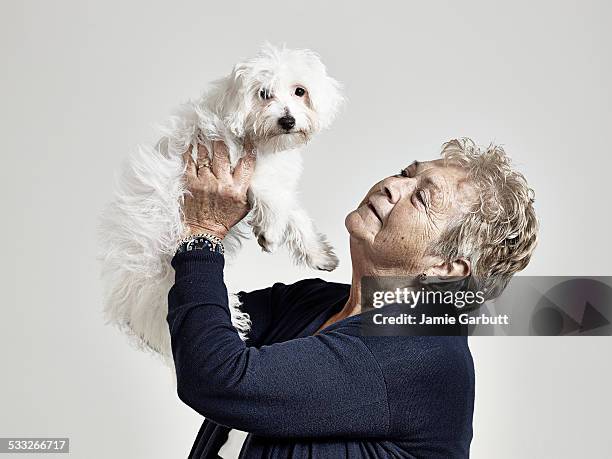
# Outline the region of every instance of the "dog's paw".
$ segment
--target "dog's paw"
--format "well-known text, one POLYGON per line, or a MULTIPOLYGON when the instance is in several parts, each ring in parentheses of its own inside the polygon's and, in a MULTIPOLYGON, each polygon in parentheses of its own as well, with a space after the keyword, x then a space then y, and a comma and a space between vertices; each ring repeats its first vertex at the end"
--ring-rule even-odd
POLYGON ((259 234, 261 235, 257 236, 257 241, 263 251, 270 253, 274 253, 277 249, 278 248, 278 244, 272 243, 274 242, 268 240, 264 234, 259 234))
POLYGON ((306 262, 308 266, 314 269, 326 271, 333 271, 339 264, 339 260, 335 254, 332 246, 326 241, 324 237, 320 237, 318 247, 314 250, 306 254, 306 262))
POLYGON ((281 242, 280 238, 276 237, 271 232, 265 232, 259 228, 254 227, 254 233, 257 239, 258 244, 259 244, 263 251, 270 253, 274 253, 278 248, 280 246, 281 242))

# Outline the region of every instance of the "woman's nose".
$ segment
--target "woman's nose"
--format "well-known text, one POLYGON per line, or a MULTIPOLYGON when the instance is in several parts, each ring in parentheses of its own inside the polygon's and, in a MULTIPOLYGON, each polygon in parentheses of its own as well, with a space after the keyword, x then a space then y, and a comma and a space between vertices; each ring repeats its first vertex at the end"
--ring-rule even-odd
POLYGON ((381 192, 385 194, 386 197, 391 204, 395 204, 402 199, 403 196, 407 196, 411 194, 416 184, 416 180, 412 178, 402 177, 389 177, 381 183, 381 192))
POLYGON ((382 185, 381 190, 391 204, 396 204, 400 199, 402 194, 401 189, 400 182, 393 177, 389 177, 383 181, 381 185, 382 185))

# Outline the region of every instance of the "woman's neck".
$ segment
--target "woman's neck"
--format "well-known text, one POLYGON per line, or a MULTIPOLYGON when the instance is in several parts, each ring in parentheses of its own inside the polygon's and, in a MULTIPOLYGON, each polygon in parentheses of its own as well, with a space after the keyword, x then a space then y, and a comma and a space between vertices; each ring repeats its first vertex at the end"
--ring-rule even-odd
POLYGON ((338 312, 329 318, 317 331, 317 332, 336 322, 345 318, 359 314, 362 312, 361 303, 361 274, 353 270, 351 287, 349 296, 343 308, 338 312))
POLYGON ((328 319, 317 331, 317 332, 336 322, 351 316, 357 315, 363 312, 362 305, 362 291, 361 293, 362 278, 365 276, 375 277, 380 276, 384 277, 389 276, 409 276, 403 270, 393 269, 375 269, 365 271, 359 268, 361 266, 353 262, 352 281, 349 296, 343 308, 328 319))

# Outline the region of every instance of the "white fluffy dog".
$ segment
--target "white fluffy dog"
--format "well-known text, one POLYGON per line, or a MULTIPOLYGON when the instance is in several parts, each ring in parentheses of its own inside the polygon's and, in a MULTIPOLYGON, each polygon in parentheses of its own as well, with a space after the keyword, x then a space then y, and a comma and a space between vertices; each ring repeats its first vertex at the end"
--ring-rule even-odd
MULTIPOLYGON (((252 210, 242 222, 231 230, 224 240, 227 255, 233 256, 240 247, 240 238, 247 234, 244 226, 250 224, 263 250, 272 252, 282 244, 286 245, 296 261, 320 270, 334 270, 338 261, 325 237, 317 232, 308 216, 297 202, 296 187, 301 171, 300 149, 318 131, 330 125, 343 99, 338 82, 327 75, 325 67, 316 54, 308 50, 293 50, 266 45, 255 57, 236 65, 230 75, 213 83, 212 88, 197 100, 184 104, 170 120, 161 139, 154 147, 138 149, 118 178, 114 200, 103 213, 101 224, 103 279, 105 283, 105 311, 109 320, 137 338, 136 342, 161 354, 169 362, 171 354, 169 333, 167 327, 167 295, 174 277, 170 262, 179 241, 185 234, 181 210, 182 197, 186 191, 182 177, 185 169, 181 155, 191 146, 204 143, 212 153, 212 140, 222 140, 228 145, 232 167, 243 154, 244 136, 250 136, 257 150, 257 159, 249 193, 252 210)), ((240 311, 237 296, 230 295, 232 322, 244 340, 250 326, 249 315, 240 311)))

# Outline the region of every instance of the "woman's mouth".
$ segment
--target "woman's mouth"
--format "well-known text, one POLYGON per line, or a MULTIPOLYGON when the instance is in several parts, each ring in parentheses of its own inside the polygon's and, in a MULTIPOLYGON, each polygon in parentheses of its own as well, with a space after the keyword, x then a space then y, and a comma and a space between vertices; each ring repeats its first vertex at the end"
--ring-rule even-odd
POLYGON ((381 223, 382 225, 382 219, 378 213, 376 209, 370 201, 369 203, 368 201, 367 206, 374 214, 381 223))

